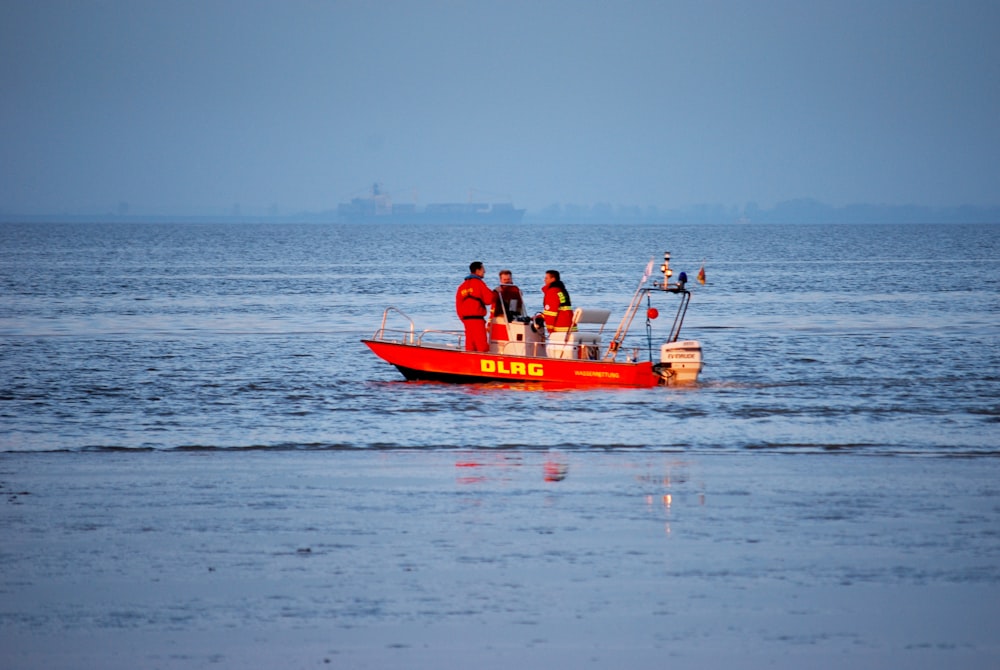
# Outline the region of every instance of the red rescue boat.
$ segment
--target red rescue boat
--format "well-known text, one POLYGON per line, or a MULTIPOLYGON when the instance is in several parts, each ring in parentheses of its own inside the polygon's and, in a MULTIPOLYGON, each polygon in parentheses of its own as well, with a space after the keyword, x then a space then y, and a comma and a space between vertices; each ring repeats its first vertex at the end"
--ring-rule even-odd
POLYGON ((372 337, 362 340, 376 355, 393 365, 409 380, 469 383, 482 382, 540 382, 569 386, 609 385, 631 387, 651 387, 660 384, 695 383, 703 366, 700 342, 680 339, 680 332, 691 296, 686 287, 686 274, 681 272, 678 282, 671 282, 670 255, 668 251, 660 268, 664 278, 647 286, 654 265, 651 261, 619 326, 606 345, 602 343, 603 329, 610 315, 610 310, 577 308, 574 312, 574 330, 568 333, 550 333, 549 337, 528 317, 508 321, 502 316, 494 316, 488 329, 492 336, 489 352, 465 352, 463 344, 464 331, 424 330, 418 333, 411 318, 393 306, 384 311, 381 326, 372 337), (669 335, 659 347, 660 361, 654 363, 651 322, 658 314, 650 302, 654 295, 675 295, 680 301, 669 335), (634 346, 619 360, 625 349, 624 340, 643 301, 647 304, 647 346, 634 346), (401 328, 386 327, 389 318, 406 320, 408 326, 401 328), (639 360, 642 350, 648 351, 647 360, 639 360))

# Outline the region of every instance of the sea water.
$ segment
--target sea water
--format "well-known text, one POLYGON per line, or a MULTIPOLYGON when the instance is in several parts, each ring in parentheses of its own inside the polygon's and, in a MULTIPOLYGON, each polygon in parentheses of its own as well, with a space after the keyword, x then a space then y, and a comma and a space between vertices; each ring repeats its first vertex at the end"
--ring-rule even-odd
MULTIPOLYGON (((13 668, 256 667, 827 667, 994 668, 1000 660, 995 623, 1000 617, 1000 226, 522 225, 515 226, 183 224, 0 224, 0 665, 13 668), (385 307, 395 306, 422 328, 459 329, 451 301, 470 261, 483 260, 489 280, 508 267, 535 312, 545 269, 559 269, 576 306, 610 309, 615 327, 652 258, 657 266, 667 250, 675 273, 686 270, 693 295, 682 337, 701 341, 706 365, 697 385, 646 389, 566 389, 524 384, 449 385, 408 382, 359 342, 379 328, 385 307)), ((627 351, 655 352, 674 315, 668 295, 648 339, 643 309, 626 343, 627 351)))
MULTIPOLYGON (((514 447, 678 449, 683 451, 816 450, 950 454, 996 452, 1000 358, 1000 227, 948 225, 874 226, 719 225, 715 226, 590 225, 448 226, 420 225, 280 225, 4 224, 0 234, 0 450, 13 452, 81 449, 514 447), (359 341, 377 330, 387 305, 401 310, 421 328, 459 329, 452 297, 471 260, 484 261, 490 281, 502 267, 512 269, 531 311, 540 310, 543 273, 560 269, 575 306, 612 309, 609 329, 617 325, 652 257, 658 267, 664 251, 671 251, 674 272, 686 271, 693 295, 682 337, 701 341, 706 367, 694 388, 558 390, 407 383, 359 341), (694 278, 704 265, 707 281, 703 287, 694 278)), ((673 302, 654 303, 661 313, 648 340, 642 309, 624 348, 655 356, 673 318, 673 302)))

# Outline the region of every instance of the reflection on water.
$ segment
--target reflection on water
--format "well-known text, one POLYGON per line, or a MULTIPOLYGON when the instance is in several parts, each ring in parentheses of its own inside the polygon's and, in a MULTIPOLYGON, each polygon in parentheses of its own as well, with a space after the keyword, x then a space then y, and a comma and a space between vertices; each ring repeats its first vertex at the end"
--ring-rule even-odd
POLYGON ((547 482, 558 482, 563 481, 567 477, 569 470, 569 466, 564 457, 556 455, 550 454, 544 464, 544 480, 547 482))
MULTIPOLYGON (((577 467, 579 481, 575 483, 571 475, 573 461, 590 462, 592 455, 557 450, 525 451, 480 449, 482 450, 461 450, 454 459, 455 482, 462 487, 473 487, 482 492, 506 492, 510 494, 520 494, 531 490, 539 482, 548 485, 563 483, 561 489, 550 489, 577 494, 596 486, 585 466, 577 467)), ((645 458, 636 461, 629 456, 624 465, 612 467, 629 476, 632 483, 624 492, 627 497, 635 499, 649 515, 663 521, 665 533, 669 535, 671 531, 671 513, 677 505, 705 507, 706 503, 706 487, 704 481, 694 479, 689 461, 672 459, 660 462, 645 458)))
MULTIPOLYGON (((526 456, 518 452, 485 450, 476 452, 462 452, 455 465, 460 474, 456 478, 457 483, 466 485, 470 484, 505 483, 513 482, 523 468, 533 472, 535 467, 525 462, 526 456)), ((541 478, 546 482, 559 482, 565 480, 570 469, 566 455, 554 451, 550 451, 545 454, 544 462, 541 466, 541 478)))
POLYGON ((463 485, 493 483, 505 483, 514 481, 515 471, 524 466, 524 457, 514 452, 501 451, 497 452, 485 451, 463 453, 459 459, 454 463, 460 474, 456 478, 456 482, 463 485))

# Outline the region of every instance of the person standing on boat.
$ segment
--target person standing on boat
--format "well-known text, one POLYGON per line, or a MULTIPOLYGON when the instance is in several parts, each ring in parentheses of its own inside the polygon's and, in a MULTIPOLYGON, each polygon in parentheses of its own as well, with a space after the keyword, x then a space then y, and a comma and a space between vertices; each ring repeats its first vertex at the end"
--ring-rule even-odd
POLYGON ((513 282, 511 269, 504 269, 499 272, 500 283, 495 290, 498 296, 493 305, 490 322, 490 342, 503 342, 509 340, 508 324, 524 314, 524 300, 520 290, 513 282))
POLYGON ((488 352, 489 350, 485 321, 489 307, 498 299, 498 293, 488 287, 484 280, 485 270, 483 263, 476 261, 471 263, 469 267, 470 273, 459 286, 456 292, 456 311, 463 324, 465 331, 465 351, 488 352))
POLYGON ((500 271, 499 276, 500 284, 495 288, 498 298, 494 304, 494 316, 498 315, 503 316, 510 321, 524 314, 524 299, 518 286, 513 283, 511 270, 505 269, 500 271))
POLYGON ((567 333, 576 328, 572 325, 573 314, 569 292, 561 280, 559 271, 549 269, 545 274, 545 282, 543 288, 543 315, 546 327, 549 333, 567 333))

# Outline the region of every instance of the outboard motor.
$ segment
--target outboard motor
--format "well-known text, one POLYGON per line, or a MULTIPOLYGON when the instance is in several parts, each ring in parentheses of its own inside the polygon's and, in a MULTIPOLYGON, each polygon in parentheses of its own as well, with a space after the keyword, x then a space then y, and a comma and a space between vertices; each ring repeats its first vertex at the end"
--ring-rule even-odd
POLYGON ((702 350, 699 341, 684 341, 666 342, 661 346, 660 363, 654 367, 666 383, 690 383, 695 382, 703 366, 702 361, 702 350))

